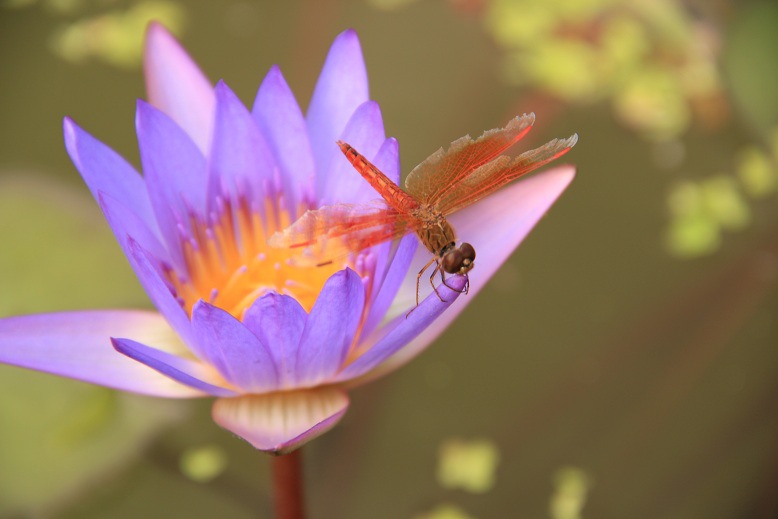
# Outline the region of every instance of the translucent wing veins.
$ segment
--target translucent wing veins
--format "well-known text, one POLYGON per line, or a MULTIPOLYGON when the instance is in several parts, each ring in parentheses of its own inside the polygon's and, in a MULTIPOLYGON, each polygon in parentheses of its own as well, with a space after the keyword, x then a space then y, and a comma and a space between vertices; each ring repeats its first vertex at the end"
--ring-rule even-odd
POLYGON ((443 197, 448 190, 455 188, 457 184, 474 170, 491 161, 522 138, 531 128, 535 120, 534 112, 514 118, 504 127, 486 131, 477 139, 472 139, 469 135, 453 141, 447 150, 439 149, 412 170, 405 181, 406 190, 421 202, 434 205, 443 197))
POLYGON ((406 217, 388 206, 381 200, 377 200, 372 203, 364 204, 337 204, 308 211, 289 227, 271 236, 267 243, 273 248, 309 248, 309 254, 302 255, 294 262, 300 265, 309 263, 320 264, 337 259, 389 240, 403 236, 413 228, 406 217))

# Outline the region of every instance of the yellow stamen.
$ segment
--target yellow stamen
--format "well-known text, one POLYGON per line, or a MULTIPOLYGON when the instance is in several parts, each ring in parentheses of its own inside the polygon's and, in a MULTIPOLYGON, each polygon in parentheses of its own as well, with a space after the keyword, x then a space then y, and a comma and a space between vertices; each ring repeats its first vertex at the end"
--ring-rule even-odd
POLYGON ((292 259, 300 254, 300 250, 270 248, 266 245, 267 237, 291 224, 292 218, 287 211, 277 208, 276 203, 266 203, 263 215, 252 212, 246 203, 226 204, 218 222, 207 224, 194 218, 191 222, 191 229, 196 245, 189 241, 184 241, 183 250, 186 273, 169 272, 168 276, 178 295, 184 302, 185 309, 190 313, 194 304, 201 298, 229 312, 239 319, 257 298, 266 292, 273 291, 293 296, 307 311, 311 309, 326 280, 348 263, 344 260, 319 267, 300 266, 292 259))

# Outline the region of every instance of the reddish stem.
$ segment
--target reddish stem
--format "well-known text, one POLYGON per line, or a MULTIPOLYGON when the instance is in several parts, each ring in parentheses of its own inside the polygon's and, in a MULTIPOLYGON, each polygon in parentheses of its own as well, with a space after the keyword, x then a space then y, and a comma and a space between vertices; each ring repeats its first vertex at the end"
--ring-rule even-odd
POLYGON ((277 519, 305 519, 303 496, 303 478, 301 454, 301 450, 297 449, 289 454, 273 457, 271 462, 274 493, 274 501, 277 519))

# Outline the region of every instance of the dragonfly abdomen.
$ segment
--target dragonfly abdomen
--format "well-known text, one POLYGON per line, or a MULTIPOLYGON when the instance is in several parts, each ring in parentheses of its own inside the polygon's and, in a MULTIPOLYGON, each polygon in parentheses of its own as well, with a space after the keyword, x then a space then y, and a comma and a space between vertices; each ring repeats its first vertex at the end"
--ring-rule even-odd
POLYGON ((350 145, 342 141, 338 141, 338 144, 345 156, 356 170, 384 199, 388 205, 401 212, 408 212, 419 205, 416 200, 397 185, 350 145))

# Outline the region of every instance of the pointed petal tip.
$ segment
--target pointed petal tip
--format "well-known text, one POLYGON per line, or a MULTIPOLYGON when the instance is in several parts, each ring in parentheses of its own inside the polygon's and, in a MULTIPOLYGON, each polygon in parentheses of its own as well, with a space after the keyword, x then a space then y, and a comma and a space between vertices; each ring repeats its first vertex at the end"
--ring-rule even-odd
POLYGON ((124 354, 122 350, 123 346, 122 341, 114 337, 109 337, 110 341, 113 348, 118 352, 124 354))
POLYGON ((564 191, 577 175, 577 169, 575 165, 569 164, 561 164, 551 169, 541 172, 539 176, 547 178, 556 178, 558 183, 561 184, 560 195, 562 191, 564 191))
POLYGON ((180 47, 180 44, 176 38, 164 24, 156 20, 152 20, 147 24, 144 37, 144 53, 146 55, 162 45, 174 45, 180 47))
POLYGON ((362 110, 368 113, 372 117, 374 117, 381 121, 382 121, 382 113, 380 105, 377 101, 373 100, 367 100, 361 105, 357 107, 356 111, 362 110))
POLYGON ((345 407, 334 414, 318 423, 313 427, 302 434, 278 445, 275 448, 264 451, 276 456, 287 454, 301 447, 305 444, 332 429, 342 418, 345 415, 347 408, 345 407))
POLYGON ((77 133, 79 129, 78 125, 68 116, 63 117, 63 132, 66 148, 70 153, 75 147, 77 137, 77 133))
POLYGON ((178 55, 187 53, 181 44, 168 28, 158 21, 152 20, 146 27, 144 36, 143 55, 143 62, 145 71, 148 75, 153 69, 152 63, 156 56, 169 56, 178 55))
MULTIPOLYGON (((341 270, 337 271, 330 276, 326 282, 327 283, 338 283, 342 284, 348 281, 353 281, 361 279, 357 273, 350 267, 346 267, 341 270)), ((273 239, 278 233, 275 233, 268 241, 268 243, 272 243, 273 239)))
POLYGON ((289 92, 290 95, 293 95, 283 74, 279 65, 274 63, 268 70, 263 79, 260 86, 260 91, 270 88, 271 85, 276 88, 281 87, 282 90, 289 92))
POLYGON ((224 109, 227 106, 238 104, 245 107, 239 97, 223 79, 221 79, 215 84, 214 91, 217 107, 217 113, 220 108, 224 109))
POLYGON ((326 432, 336 425, 345 413, 349 404, 348 396, 344 391, 331 387, 320 387, 310 390, 292 392, 248 395, 235 398, 218 399, 214 404, 212 410, 212 417, 217 424, 250 443, 259 450, 275 455, 281 455, 290 452, 326 432))
POLYGON ((202 394, 199 396, 234 397, 238 395, 233 389, 226 387, 224 383, 209 366, 147 345, 131 339, 111 337, 111 343, 116 351, 129 358, 168 378, 173 382, 184 385, 202 394))
POLYGON ((166 27, 160 22, 156 20, 151 20, 148 24, 146 28, 146 34, 149 36, 163 34, 170 35, 170 34, 166 27))
POLYGON ((193 318, 195 314, 202 314, 206 315, 213 311, 214 307, 203 299, 199 299, 193 306, 191 311, 193 318))
POLYGON ((166 27, 158 23, 152 23, 147 26, 144 43, 143 58, 143 66, 146 83, 147 97, 150 103, 164 112, 176 121, 193 139, 203 151, 207 151, 212 124, 213 94, 212 84, 176 38, 166 27))
POLYGON ((223 79, 219 79, 214 88, 215 101, 217 106, 216 110, 218 113, 219 107, 223 108, 224 104, 230 102, 234 102, 237 98, 237 96, 223 79))
POLYGON ((355 42, 359 45, 359 37, 357 31, 353 28, 348 28, 342 32, 335 38, 334 42, 352 43, 355 42))
POLYGON ((356 280, 360 279, 360 277, 358 273, 350 267, 347 267, 342 270, 336 273, 335 275, 339 274, 346 277, 351 279, 352 280, 356 280))
POLYGON ((359 63, 364 69, 364 60, 360 40, 357 32, 353 29, 347 29, 336 36, 328 52, 328 60, 332 59, 338 62, 343 62, 353 64, 359 63))
POLYGON ((217 95, 217 96, 222 92, 231 92, 231 90, 224 80, 225 79, 219 79, 216 84, 214 89, 217 95))
POLYGON ((273 64, 269 69, 266 75, 268 77, 273 77, 282 76, 282 73, 279 65, 277 64, 273 64))
POLYGON ((136 99, 136 105, 135 120, 136 130, 140 130, 142 126, 143 122, 147 117, 148 112, 153 108, 149 103, 142 99, 136 99))
MULTIPOLYGON (((222 111, 227 110, 227 113, 232 113, 232 111, 238 109, 242 113, 249 114, 248 109, 241 99, 223 79, 218 81, 214 89, 216 104, 216 117, 219 118, 220 109, 222 111)), ((217 129, 222 127, 217 124, 217 129)), ((246 119, 252 121, 254 119, 246 119)))
POLYGON ((311 98, 306 117, 314 158, 321 169, 328 167, 330 160, 332 142, 341 136, 356 108, 369 98, 369 91, 367 73, 359 40, 354 30, 347 30, 336 37, 329 50, 311 98))

